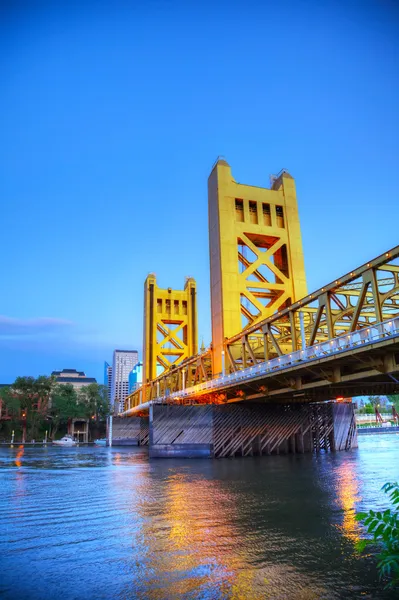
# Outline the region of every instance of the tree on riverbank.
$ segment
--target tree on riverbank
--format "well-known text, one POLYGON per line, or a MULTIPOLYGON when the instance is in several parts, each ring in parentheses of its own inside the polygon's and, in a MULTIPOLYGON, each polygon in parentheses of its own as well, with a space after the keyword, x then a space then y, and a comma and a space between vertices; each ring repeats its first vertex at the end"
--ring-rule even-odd
POLYGON ((19 420, 22 424, 22 439, 26 439, 27 431, 30 438, 36 438, 39 431, 40 427, 45 419, 49 408, 50 397, 55 385, 55 381, 54 377, 39 376, 38 378, 30 377, 18 377, 12 385, 2 390, 1 395, 2 402, 10 418, 15 421, 19 420))
POLYGON ((95 383, 93 383, 81 388, 78 393, 79 403, 83 404, 86 408, 86 412, 87 418, 94 418, 94 420, 99 421, 105 420, 110 413, 110 409, 108 395, 108 390, 106 386, 95 383))
POLYGON ((356 519, 363 522, 367 529, 367 533, 372 537, 360 541, 357 545, 357 549, 360 553, 367 547, 377 544, 381 552, 377 555, 378 561, 377 566, 379 570, 381 579, 385 578, 389 580, 386 587, 399 587, 399 483, 386 483, 382 489, 385 493, 389 494, 390 500, 392 504, 392 508, 388 508, 384 512, 369 510, 369 512, 361 512, 356 515, 356 519))
POLYGON ((20 400, 24 427, 28 428, 29 435, 31 439, 35 439, 39 433, 39 429, 48 413, 50 397, 55 385, 55 377, 40 376, 36 378, 32 377, 18 377, 12 386, 13 393, 15 393, 20 400))
POLYGON ((394 405, 397 412, 399 413, 399 395, 395 394, 397 395, 388 395, 387 397, 392 405, 394 405))
POLYGON ((81 419, 89 419, 96 421, 104 421, 110 412, 108 398, 108 392, 106 386, 93 383, 83 387, 78 391, 70 384, 58 384, 54 389, 51 400, 51 408, 49 412, 49 416, 51 420, 51 437, 54 438, 58 430, 61 425, 66 425, 70 419, 76 418, 81 419))
POLYGON ((64 384, 62 385, 56 385, 52 395, 51 403, 51 407, 48 415, 51 420, 51 429, 50 436, 53 440, 61 424, 66 424, 69 419, 82 417, 81 413, 81 409, 78 402, 78 396, 76 391, 71 384, 64 384))
POLYGON ((20 402, 18 398, 13 394, 11 386, 0 388, 1 417, 6 417, 13 420, 20 416, 20 402))

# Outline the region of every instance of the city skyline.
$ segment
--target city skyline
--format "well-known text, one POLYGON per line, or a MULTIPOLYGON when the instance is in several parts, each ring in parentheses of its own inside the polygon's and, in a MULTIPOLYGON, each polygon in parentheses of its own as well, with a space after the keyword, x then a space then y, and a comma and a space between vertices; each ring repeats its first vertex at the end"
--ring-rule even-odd
POLYGON ((1 43, 8 67, 1 76, 4 141, 2 152, 2 196, 4 200, 3 248, 11 250, 1 272, 7 283, 2 294, 0 325, 0 382, 11 383, 17 375, 40 375, 69 364, 101 381, 104 361, 116 347, 137 348, 141 355, 143 286, 147 273, 156 272, 160 287, 180 289, 183 277, 192 275, 197 281, 199 337, 210 343, 210 309, 206 183, 217 154, 225 155, 237 181, 251 185, 268 186, 269 174, 286 167, 296 180, 308 288, 309 292, 396 245, 397 190, 399 181, 396 145, 398 118, 396 109, 399 87, 394 58, 399 39, 395 8, 389 3, 368 2, 360 13, 343 3, 299 9, 289 2, 283 31, 264 26, 279 18, 279 8, 254 7, 250 17, 231 6, 229 26, 222 28, 224 14, 216 10, 211 18, 199 9, 195 15, 187 9, 161 16, 110 8, 92 19, 89 12, 71 12, 67 22, 62 7, 23 14, 9 10, 1 43), (17 31, 24 30, 27 47, 19 48, 17 31))

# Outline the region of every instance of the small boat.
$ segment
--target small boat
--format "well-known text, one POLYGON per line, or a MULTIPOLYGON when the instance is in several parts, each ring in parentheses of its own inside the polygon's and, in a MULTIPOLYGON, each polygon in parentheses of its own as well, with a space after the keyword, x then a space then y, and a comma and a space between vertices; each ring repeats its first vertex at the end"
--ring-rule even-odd
POLYGON ((71 446, 76 446, 77 442, 69 435, 65 435, 59 440, 57 440, 52 442, 53 445, 70 447, 71 446))
POLYGON ((106 438, 101 438, 103 439, 98 439, 94 440, 94 444, 100 446, 106 446, 106 442, 107 442, 106 438))

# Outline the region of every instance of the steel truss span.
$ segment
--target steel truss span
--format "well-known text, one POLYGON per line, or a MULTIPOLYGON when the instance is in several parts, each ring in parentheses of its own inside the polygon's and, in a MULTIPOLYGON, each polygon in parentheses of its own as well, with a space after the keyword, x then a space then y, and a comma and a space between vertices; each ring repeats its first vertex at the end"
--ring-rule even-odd
POLYGON ((148 384, 144 385, 127 399, 125 417, 146 412, 149 402, 192 403, 220 403, 258 399, 274 402, 327 400, 340 395, 348 396, 375 393, 391 393, 399 390, 399 245, 389 251, 334 281, 272 316, 247 328, 225 341, 222 356, 223 371, 219 377, 212 377, 212 356, 210 351, 191 357, 148 384))

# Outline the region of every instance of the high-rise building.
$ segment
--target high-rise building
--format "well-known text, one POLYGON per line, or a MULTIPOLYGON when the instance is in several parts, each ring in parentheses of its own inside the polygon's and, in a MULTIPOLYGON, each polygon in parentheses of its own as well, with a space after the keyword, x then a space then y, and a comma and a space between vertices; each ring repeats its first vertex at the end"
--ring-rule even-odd
POLYGON ((124 407, 125 400, 129 393, 129 374, 138 362, 138 352, 134 350, 115 350, 113 355, 112 378, 111 404, 116 412, 119 410, 122 411, 124 407))
POLYGON ((104 365, 104 386, 106 386, 108 393, 108 399, 110 403, 111 401, 112 389, 112 366, 108 364, 105 360, 104 365))

